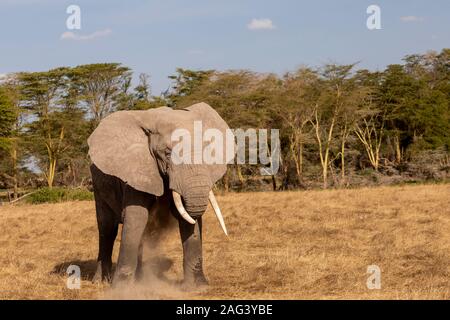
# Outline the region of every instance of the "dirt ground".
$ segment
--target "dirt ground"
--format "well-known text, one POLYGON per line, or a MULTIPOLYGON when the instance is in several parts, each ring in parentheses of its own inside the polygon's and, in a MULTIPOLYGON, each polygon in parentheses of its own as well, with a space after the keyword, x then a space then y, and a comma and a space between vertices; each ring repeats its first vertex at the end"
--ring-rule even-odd
MULTIPOLYGON (((229 232, 228 239, 222 232, 211 210, 205 212, 204 229, 204 255, 205 271, 210 283, 209 287, 193 292, 184 292, 179 285, 182 275, 181 243, 175 227, 162 234, 158 246, 148 244, 144 252, 145 274, 142 282, 128 288, 112 289, 106 284, 94 284, 90 281, 95 270, 98 238, 93 202, 75 202, 55 204, 2 206, 0 212, 0 299, 122 299, 126 298, 147 299, 280 299, 450 299, 450 185, 424 185, 346 190, 284 192, 232 193, 218 196, 229 232), (82 281, 80 290, 67 289, 67 267, 72 264, 81 268, 82 281), (367 280, 370 276, 366 269, 371 265, 377 265, 381 271, 381 289, 368 289, 367 280), (154 275, 156 269, 161 273, 158 277, 154 275)), ((114 256, 116 260, 120 238, 117 238, 114 256)))

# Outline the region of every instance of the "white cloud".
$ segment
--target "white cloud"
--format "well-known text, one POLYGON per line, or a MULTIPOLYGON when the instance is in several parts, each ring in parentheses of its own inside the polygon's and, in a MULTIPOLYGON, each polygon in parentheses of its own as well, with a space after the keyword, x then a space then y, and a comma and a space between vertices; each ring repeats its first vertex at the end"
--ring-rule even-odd
POLYGON ((68 31, 63 33, 60 38, 62 40, 72 40, 81 41, 90 40, 101 37, 105 37, 111 34, 112 33, 111 29, 106 29, 104 30, 96 31, 90 34, 86 35, 80 35, 73 33, 75 32, 68 31))
POLYGON ((423 17, 415 16, 404 16, 400 17, 400 19, 402 22, 421 22, 425 20, 423 17))
POLYGON ((276 28, 276 27, 270 19, 252 19, 252 21, 247 25, 248 29, 253 30, 271 30, 276 28))

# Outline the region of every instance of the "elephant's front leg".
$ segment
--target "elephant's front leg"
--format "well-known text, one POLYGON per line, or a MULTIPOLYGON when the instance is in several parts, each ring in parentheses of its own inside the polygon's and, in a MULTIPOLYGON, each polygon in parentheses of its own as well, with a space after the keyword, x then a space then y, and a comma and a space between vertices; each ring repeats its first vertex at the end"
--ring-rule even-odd
POLYGON ((208 284, 203 271, 202 244, 202 220, 200 216, 195 225, 190 224, 180 218, 179 225, 183 248, 183 255, 184 283, 187 287, 193 286, 206 285, 208 284))
POLYGON ((148 218, 148 211, 145 207, 137 205, 131 205, 126 207, 124 215, 124 220, 122 232, 122 236, 117 266, 112 285, 116 287, 119 283, 133 281, 134 279, 138 263, 139 249, 144 230, 146 226, 148 218))

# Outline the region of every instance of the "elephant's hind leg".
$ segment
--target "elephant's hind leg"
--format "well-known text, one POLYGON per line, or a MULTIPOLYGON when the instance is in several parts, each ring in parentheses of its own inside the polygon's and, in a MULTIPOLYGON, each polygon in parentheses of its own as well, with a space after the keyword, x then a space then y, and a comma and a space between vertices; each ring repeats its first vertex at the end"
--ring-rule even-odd
POLYGON ((101 281, 110 281, 112 277, 112 255, 114 243, 118 230, 118 221, 116 221, 114 213, 106 203, 100 200, 96 201, 96 206, 99 237, 98 261, 96 274, 93 279, 94 282, 101 281))

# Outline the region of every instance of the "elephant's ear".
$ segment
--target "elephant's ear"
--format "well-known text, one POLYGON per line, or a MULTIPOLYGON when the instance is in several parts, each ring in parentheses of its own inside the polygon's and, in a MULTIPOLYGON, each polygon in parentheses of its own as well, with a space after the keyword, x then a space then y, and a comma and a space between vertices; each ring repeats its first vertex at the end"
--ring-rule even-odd
POLYGON ((159 172, 156 161, 150 151, 148 137, 139 120, 132 111, 120 111, 112 114, 101 121, 99 125, 91 135, 88 140, 89 150, 89 155, 94 164, 103 172, 117 177, 135 189, 158 196, 162 195, 164 190, 163 181, 159 172))
POLYGON ((224 158, 224 164, 218 164, 210 165, 210 171, 211 180, 214 184, 217 180, 221 179, 226 172, 227 168, 227 164, 232 162, 235 154, 236 148, 234 140, 234 136, 231 132, 229 127, 219 114, 209 105, 203 102, 200 102, 184 109, 195 114, 195 118, 202 121, 203 125, 203 130, 210 129, 216 129, 223 133, 224 141, 224 147, 223 149, 225 153, 224 158), (226 139, 232 139, 233 150, 229 153, 226 152, 226 139))

